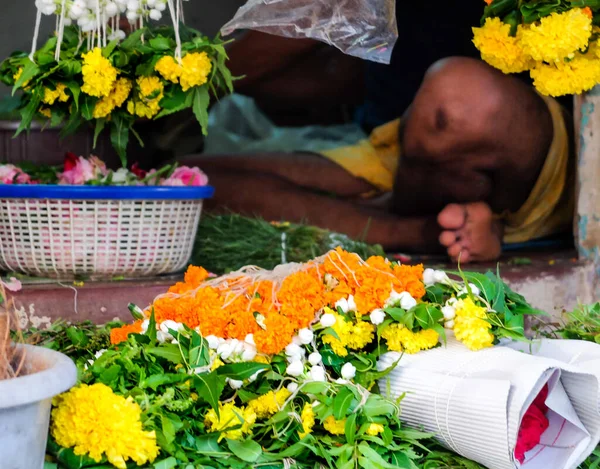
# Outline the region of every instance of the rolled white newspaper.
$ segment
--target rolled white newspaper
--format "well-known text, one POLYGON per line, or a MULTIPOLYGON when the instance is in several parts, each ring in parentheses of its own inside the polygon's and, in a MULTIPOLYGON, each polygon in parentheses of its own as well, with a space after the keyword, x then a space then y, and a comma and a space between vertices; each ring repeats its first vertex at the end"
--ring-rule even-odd
POLYGON ((446 346, 413 355, 403 355, 393 352, 382 356, 379 366, 381 370, 400 360, 396 369, 379 383, 382 392, 392 397, 405 396, 401 403, 403 420, 406 424, 433 433, 444 446, 491 469, 510 469, 522 467, 529 469, 565 469, 576 468, 593 452, 600 440, 600 345, 588 342, 564 340, 539 340, 531 344, 513 343, 473 352, 449 335, 446 346), (546 384, 549 392, 546 402, 549 426, 542 436, 540 444, 526 453, 524 462, 520 463, 515 456, 515 448, 523 416, 546 384))

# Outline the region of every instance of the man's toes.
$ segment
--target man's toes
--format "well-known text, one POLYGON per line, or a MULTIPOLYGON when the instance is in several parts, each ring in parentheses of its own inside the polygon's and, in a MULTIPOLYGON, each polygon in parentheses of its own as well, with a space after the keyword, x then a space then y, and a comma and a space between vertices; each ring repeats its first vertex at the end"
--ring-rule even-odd
POLYGON ((450 204, 442 210, 438 216, 438 223, 443 229, 448 230, 457 230, 463 227, 466 223, 468 214, 464 206, 456 204, 450 204))
POLYGON ((455 243, 448 248, 447 252, 450 258, 454 259, 458 259, 458 257, 465 254, 465 253, 469 251, 465 249, 461 244, 457 243, 455 243))
POLYGON ((440 234, 439 241, 442 246, 449 247, 456 243, 458 239, 457 238, 457 232, 455 231, 444 231, 440 234))

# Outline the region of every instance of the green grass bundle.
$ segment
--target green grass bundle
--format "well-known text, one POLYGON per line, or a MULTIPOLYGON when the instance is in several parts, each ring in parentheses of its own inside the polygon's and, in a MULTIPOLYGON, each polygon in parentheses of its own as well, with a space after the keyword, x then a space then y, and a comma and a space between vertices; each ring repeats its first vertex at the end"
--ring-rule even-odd
POLYGON ((317 227, 299 224, 283 223, 270 223, 260 218, 249 218, 234 214, 220 215, 203 215, 196 239, 192 261, 193 265, 199 265, 216 274, 221 274, 240 269, 244 266, 251 265, 273 270, 278 264, 290 262, 305 262, 324 254, 339 246, 348 251, 358 253, 363 259, 375 255, 385 255, 381 246, 372 246, 360 241, 351 240, 348 236, 328 231, 317 227))

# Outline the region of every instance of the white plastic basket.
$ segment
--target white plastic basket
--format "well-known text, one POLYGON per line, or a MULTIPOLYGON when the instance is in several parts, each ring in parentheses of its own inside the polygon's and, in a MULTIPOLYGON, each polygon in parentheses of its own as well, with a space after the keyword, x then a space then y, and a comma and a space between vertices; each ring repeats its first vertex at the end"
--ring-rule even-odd
POLYGON ((0 269, 30 275, 63 279, 80 278, 144 277, 177 272, 185 267, 191 255, 204 199, 211 197, 214 191, 212 187, 103 187, 81 186, 29 186, 8 185, 0 187, 0 269))

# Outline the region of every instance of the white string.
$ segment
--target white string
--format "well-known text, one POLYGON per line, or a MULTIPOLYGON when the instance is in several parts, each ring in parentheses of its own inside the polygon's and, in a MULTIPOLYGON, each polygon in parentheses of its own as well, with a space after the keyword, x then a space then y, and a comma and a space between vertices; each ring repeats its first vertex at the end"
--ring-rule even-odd
POLYGON ((175 34, 176 44, 175 58, 179 61, 181 60, 182 47, 179 29, 179 24, 176 12, 173 4, 173 0, 167 0, 168 5, 171 16, 173 22, 175 34))
POLYGON ((59 22, 58 31, 57 43, 55 53, 55 60, 58 62, 60 59, 60 55, 61 47, 64 35, 64 26, 66 11, 66 0, 62 0, 60 20, 59 22))
POLYGON ((77 315, 79 314, 78 309, 78 289, 71 285, 66 285, 60 282, 56 282, 62 287, 72 289, 74 292, 74 311, 77 315))
POLYGON ((286 243, 287 239, 287 235, 284 231, 281 234, 281 264, 286 264, 287 262, 287 258, 286 253, 287 247, 286 243))
POLYGON ((102 48, 102 32, 101 23, 100 6, 100 2, 101 1, 97 0, 96 5, 96 18, 97 22, 98 40, 98 47, 102 48))
POLYGON ((41 16, 42 14, 40 9, 38 7, 36 17, 36 22, 34 32, 32 47, 31 52, 29 57, 31 61, 34 61, 34 55, 36 51, 38 38, 39 37, 39 33, 41 22, 41 16))

